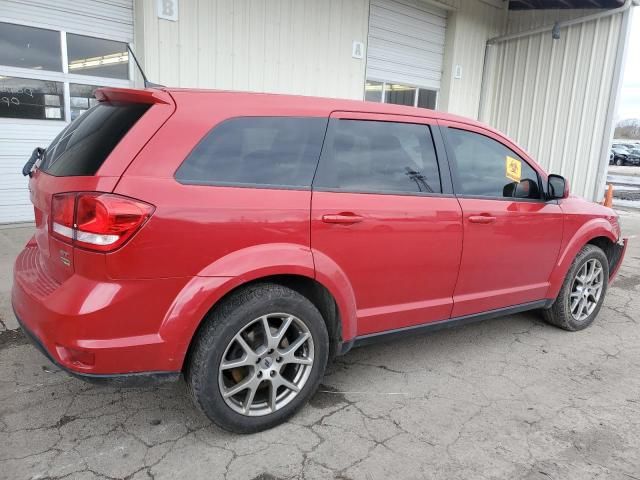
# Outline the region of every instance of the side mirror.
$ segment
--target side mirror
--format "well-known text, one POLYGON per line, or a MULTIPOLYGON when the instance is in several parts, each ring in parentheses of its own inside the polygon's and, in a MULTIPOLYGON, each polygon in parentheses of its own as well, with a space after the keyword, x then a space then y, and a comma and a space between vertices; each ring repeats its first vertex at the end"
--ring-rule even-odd
POLYGON ((547 199, 561 199, 569 197, 569 182, 563 177, 559 175, 553 174, 548 175, 547 188, 547 199))

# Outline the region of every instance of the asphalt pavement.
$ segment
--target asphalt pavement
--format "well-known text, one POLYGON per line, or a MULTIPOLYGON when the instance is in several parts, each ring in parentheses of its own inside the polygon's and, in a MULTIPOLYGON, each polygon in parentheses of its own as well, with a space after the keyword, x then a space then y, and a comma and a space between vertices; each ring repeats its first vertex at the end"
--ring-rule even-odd
MULTIPOLYGON (((60 372, 29 344, 16 328, 8 303, 12 260, 31 233, 31 226, 0 229, 0 471, 0 478, 13 479, 260 479, 411 479, 640 480, 640 243, 633 237, 618 279, 610 289, 596 324, 584 331, 571 334, 543 323, 536 313, 514 315, 457 328, 353 350, 330 366, 319 392, 301 412, 284 425, 256 435, 234 435, 216 428, 192 406, 182 382, 149 388, 124 389, 93 386, 60 372)), ((621 212, 622 226, 626 236, 640 235, 640 212, 621 212)))

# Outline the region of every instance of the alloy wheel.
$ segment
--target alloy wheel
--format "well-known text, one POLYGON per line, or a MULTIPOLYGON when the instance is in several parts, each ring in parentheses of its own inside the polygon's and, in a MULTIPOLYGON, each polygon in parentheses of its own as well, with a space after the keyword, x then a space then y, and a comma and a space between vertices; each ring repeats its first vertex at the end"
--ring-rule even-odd
POLYGON ((597 306, 602 293, 604 282, 604 270, 599 260, 591 258, 578 271, 574 279, 571 290, 570 299, 570 310, 574 319, 581 322, 591 315, 597 306))
POLYGON ((270 414, 282 408, 293 400, 306 384, 313 366, 314 356, 313 338, 307 326, 297 317, 284 313, 273 313, 256 318, 236 334, 226 348, 219 367, 218 380, 219 389, 226 404, 236 412, 248 416, 261 416, 270 414))

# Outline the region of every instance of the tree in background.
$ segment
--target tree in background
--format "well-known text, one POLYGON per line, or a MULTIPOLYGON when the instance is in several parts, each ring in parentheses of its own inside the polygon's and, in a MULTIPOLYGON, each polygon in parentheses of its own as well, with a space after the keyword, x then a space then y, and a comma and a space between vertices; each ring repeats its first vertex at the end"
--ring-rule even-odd
POLYGON ((619 121, 615 129, 614 136, 615 139, 627 139, 640 140, 640 119, 627 119, 619 121))

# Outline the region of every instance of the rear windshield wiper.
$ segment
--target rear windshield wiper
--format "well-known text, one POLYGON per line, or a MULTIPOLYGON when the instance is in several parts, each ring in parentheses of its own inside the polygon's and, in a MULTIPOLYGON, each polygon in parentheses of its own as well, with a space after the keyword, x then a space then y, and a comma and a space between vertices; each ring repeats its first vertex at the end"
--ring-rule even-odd
POLYGON ((31 156, 24 166, 23 165, 22 174, 25 176, 31 176, 34 166, 37 162, 43 158, 45 153, 45 149, 40 147, 36 147, 33 151, 31 156))

